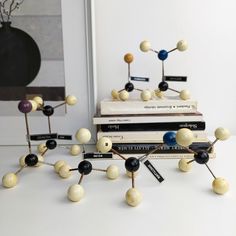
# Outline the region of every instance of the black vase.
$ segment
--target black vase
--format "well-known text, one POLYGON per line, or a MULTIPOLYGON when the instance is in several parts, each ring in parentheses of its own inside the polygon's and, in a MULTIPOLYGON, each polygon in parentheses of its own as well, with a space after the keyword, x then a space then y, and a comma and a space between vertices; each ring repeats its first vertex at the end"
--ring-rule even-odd
POLYGON ((1 22, 2 26, 0 29, 0 86, 10 87, 11 86, 25 86, 32 82, 38 74, 40 68, 41 62, 41 57, 39 49, 37 45, 33 39, 25 32, 17 28, 11 27, 11 22, 1 22))

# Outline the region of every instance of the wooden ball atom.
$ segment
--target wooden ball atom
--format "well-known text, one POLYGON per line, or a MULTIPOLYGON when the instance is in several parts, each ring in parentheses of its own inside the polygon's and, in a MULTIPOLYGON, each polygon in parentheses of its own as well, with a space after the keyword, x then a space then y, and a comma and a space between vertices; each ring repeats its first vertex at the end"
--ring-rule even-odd
POLYGON ((125 53, 124 60, 125 62, 129 64, 133 62, 134 58, 132 54, 131 53, 127 53, 126 55, 125 53))
POLYGON ((125 101, 129 99, 129 92, 128 92, 125 90, 124 90, 120 92, 119 95, 120 100, 125 101))
POLYGON ((223 178, 216 178, 212 183, 212 187, 214 192, 220 195, 222 195, 226 193, 226 191, 227 193, 229 189, 229 185, 227 181, 223 178))
POLYGON ((58 160, 54 165, 54 169, 56 173, 59 173, 60 168, 65 165, 66 165, 66 162, 63 160, 58 160))
POLYGON ((78 202, 84 197, 85 193, 84 188, 79 184, 75 184, 71 186, 70 186, 67 192, 67 196, 70 201, 74 202, 78 202))
POLYGON ((75 135, 76 139, 80 142, 78 143, 85 144, 89 142, 91 138, 91 134, 89 130, 85 128, 80 128, 76 133, 75 135))
POLYGON ((38 104, 33 100, 29 100, 29 102, 30 102, 32 106, 32 110, 30 111, 36 111, 38 107, 38 104))
POLYGON ((77 102, 77 98, 76 97, 72 95, 68 95, 65 100, 67 105, 75 105, 77 102))
POLYGON ((188 160, 186 159, 182 159, 180 160, 179 160, 178 164, 179 170, 183 171, 181 172, 186 172, 190 171, 192 167, 192 163, 188 163, 188 160))
POLYGON ((139 192, 137 188, 130 188, 126 193, 125 198, 128 205, 135 207, 140 204, 140 203, 142 200, 142 196, 140 192, 139 192))
POLYGON ((3 187, 7 188, 11 188, 16 186, 18 181, 18 178, 16 174, 14 173, 8 173, 4 175, 2 179, 2 183, 3 187))
POLYGON ((140 50, 144 52, 148 52, 151 48, 151 45, 149 41, 145 40, 141 42, 140 45, 140 50))
POLYGON ((119 99, 119 92, 117 90, 114 89, 111 91, 111 95, 113 99, 119 99))
POLYGON ((37 96, 33 98, 33 101, 35 101, 37 105, 38 108, 42 107, 44 103, 42 98, 38 96, 37 96))
POLYGON ((113 180, 118 178, 119 176, 119 168, 115 165, 112 165, 108 166, 106 170, 106 174, 107 178, 113 180))
POLYGON ((189 91, 187 90, 183 90, 181 91, 180 92, 179 96, 182 100, 186 100, 190 99, 191 95, 189 91))
POLYGON ((152 94, 150 90, 143 90, 140 95, 142 100, 144 101, 148 101, 152 98, 152 94))
POLYGON ((194 140, 194 136, 192 131, 186 128, 181 128, 183 129, 179 129, 176 134, 176 141, 180 146, 187 147, 192 144, 192 143, 194 140))
POLYGON ((227 140, 230 136, 230 132, 229 130, 225 128, 220 127, 216 129, 215 132, 215 137, 220 140, 222 141, 227 140))
POLYGON ((81 147, 78 145, 72 145, 70 149, 70 153, 72 156, 76 156, 80 154, 81 152, 81 147))
POLYGON ((61 178, 69 178, 71 175, 71 171, 70 173, 71 166, 70 166, 67 164, 63 165, 59 168, 59 169, 58 173, 61 178))
POLYGON ((176 47, 179 51, 183 51, 187 50, 188 46, 187 41, 183 40, 181 40, 177 43, 176 47))
POLYGON ((112 147, 112 143, 110 139, 106 137, 101 137, 103 138, 100 138, 97 142, 96 146, 97 150, 101 152, 102 153, 106 153, 110 151, 112 147))

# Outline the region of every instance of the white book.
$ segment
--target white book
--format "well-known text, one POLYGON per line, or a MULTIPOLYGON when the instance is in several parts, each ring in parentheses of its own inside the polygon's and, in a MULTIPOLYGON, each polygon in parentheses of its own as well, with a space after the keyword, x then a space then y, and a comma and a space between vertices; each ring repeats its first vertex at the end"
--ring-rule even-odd
POLYGON ((200 112, 196 112, 194 113, 171 113, 151 114, 147 114, 127 115, 105 115, 107 116, 95 115, 93 118, 93 123, 94 125, 101 124, 119 124, 140 123, 155 123, 174 122, 178 122, 199 121, 204 121, 203 116, 200 112))
POLYGON ((125 114, 148 114, 171 113, 192 113, 197 111, 197 101, 193 100, 181 100, 180 98, 176 97, 170 97, 163 99, 159 99, 147 101, 136 100, 120 101, 109 99, 102 100, 100 103, 100 107, 101 115, 111 115, 118 114, 116 115, 125 114))
MULTIPOLYGON (((163 135, 167 132, 165 131, 133 131, 110 132, 106 132, 98 131, 97 134, 97 139, 101 138, 102 137, 106 137, 110 139, 114 143, 162 143, 163 141, 163 135)), ((202 131, 192 131, 195 139, 194 142, 206 142, 210 140, 208 140, 206 132, 202 131)))

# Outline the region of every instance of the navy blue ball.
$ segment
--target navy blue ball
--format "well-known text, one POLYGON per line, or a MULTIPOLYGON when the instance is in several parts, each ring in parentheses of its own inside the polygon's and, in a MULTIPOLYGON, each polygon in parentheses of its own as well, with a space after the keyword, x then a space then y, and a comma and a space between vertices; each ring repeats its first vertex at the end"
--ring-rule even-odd
POLYGON ((161 50, 160 52, 159 50, 158 57, 159 59, 163 61, 167 59, 168 57, 168 52, 165 50, 161 50))
POLYGON ((168 132, 166 132, 163 137, 163 141, 166 145, 171 146, 173 146, 177 144, 176 141, 176 133, 172 131, 168 132))

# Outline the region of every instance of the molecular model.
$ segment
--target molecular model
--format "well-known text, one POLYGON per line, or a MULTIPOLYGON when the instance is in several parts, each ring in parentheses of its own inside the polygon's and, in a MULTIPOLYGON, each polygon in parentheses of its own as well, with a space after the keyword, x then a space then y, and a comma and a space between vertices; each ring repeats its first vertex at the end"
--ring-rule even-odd
POLYGON ((164 62, 168 57, 170 53, 176 50, 182 51, 181 52, 186 50, 188 46, 186 41, 185 40, 181 40, 177 43, 176 48, 173 49, 169 51, 163 49, 159 51, 157 51, 151 48, 151 46, 150 42, 145 40, 140 43, 140 47, 141 51, 146 52, 151 51, 157 54, 158 59, 162 61, 162 81, 159 83, 158 88, 159 89, 155 90, 155 95, 160 98, 163 98, 164 94, 162 93, 168 90, 174 91, 174 92, 178 93, 180 98, 184 100, 186 100, 190 98, 190 92, 187 90, 178 91, 169 87, 169 84, 165 81, 167 80, 167 76, 165 75, 164 62))
POLYGON ((54 164, 49 164, 51 163, 44 162, 44 156, 47 151, 56 148, 57 143, 52 137, 58 138, 59 135, 51 133, 50 116, 54 113, 54 109, 66 104, 69 105, 74 105, 77 101, 76 97, 70 95, 65 98, 65 102, 62 103, 54 107, 47 105, 45 106, 43 101, 41 97, 35 97, 31 100, 23 100, 19 102, 18 107, 19 111, 24 114, 27 136, 28 150, 28 154, 23 156, 19 160, 20 168, 15 172, 8 173, 3 176, 2 181, 3 186, 7 188, 11 188, 17 185, 19 173, 25 168, 28 167, 37 167, 43 165, 41 164, 46 164, 54 167, 55 171, 58 172, 61 165, 65 164, 64 161, 59 161, 54 164), (49 134, 37 135, 30 135, 30 132, 28 118, 28 113, 37 111, 41 110, 46 117, 48 118, 49 134), (31 138, 36 137, 45 139, 49 138, 44 146, 40 146, 41 154, 33 154, 31 146, 31 138))
POLYGON ((137 80, 140 81, 146 81, 150 80, 148 78, 138 77, 132 77, 130 71, 130 64, 133 62, 134 58, 132 54, 130 53, 128 53, 124 55, 124 60, 128 65, 128 81, 125 85, 124 89, 118 91, 114 89, 112 90, 111 94, 113 99, 119 99, 123 101, 124 101, 128 100, 129 96, 129 92, 136 90, 141 92, 141 98, 143 101, 147 101, 151 99, 152 98, 152 94, 150 90, 144 90, 136 88, 135 88, 133 83, 131 83, 131 79, 137 80))
POLYGON ((132 178, 132 184, 131 188, 127 191, 125 195, 125 199, 128 205, 135 207, 136 206, 142 201, 142 195, 135 185, 135 178, 138 172, 140 166, 140 162, 144 164, 159 182, 161 183, 164 179, 158 172, 148 159, 148 156, 162 147, 163 144, 158 145, 155 149, 140 157, 139 158, 133 157, 126 158, 118 152, 112 148, 112 143, 110 139, 106 137, 103 137, 98 140, 96 147, 101 153, 106 153, 110 151, 116 154, 122 158, 125 162, 125 167, 127 175, 132 178))
MULTIPOLYGON (((71 176, 71 172, 76 171, 80 172, 80 177, 78 183, 76 184, 71 185, 68 189, 67 194, 68 199, 73 202, 79 202, 84 196, 85 192, 83 186, 81 185, 82 179, 83 181, 84 176, 89 174, 93 171, 96 171, 105 172, 108 179, 112 180, 116 179, 119 175, 119 169, 118 167, 114 165, 110 165, 105 169, 93 168, 92 163, 86 160, 82 160, 84 161, 80 161, 77 168, 70 168, 72 167, 65 163, 59 163, 61 164, 58 169, 58 173, 61 178, 68 178, 71 176)), ((81 144, 85 144, 89 142, 91 138, 91 134, 89 130, 85 128, 80 128, 76 133, 76 138, 81 144)), ((72 154, 75 155, 79 153, 75 152, 72 154)), ((83 148, 83 153, 85 153, 84 146, 83 148)))
POLYGON ((207 168, 211 174, 213 176, 214 180, 212 183, 212 187, 214 192, 218 194, 223 194, 227 192, 229 188, 229 184, 228 183, 225 179, 220 177, 218 178, 215 176, 207 164, 209 160, 209 155, 208 153, 215 143, 219 140, 223 141, 228 139, 230 135, 230 133, 227 129, 223 128, 220 127, 215 130, 215 137, 216 137, 215 141, 211 143, 210 147, 206 150, 199 150, 195 151, 191 150, 188 148, 192 143, 194 139, 194 136, 192 131, 186 128, 183 128, 177 131, 177 133, 171 131, 167 133, 164 137, 166 143, 170 146, 176 145, 177 144, 183 147, 189 151, 191 153, 193 153, 193 158, 192 160, 182 159, 180 160, 178 165, 180 170, 184 172, 188 172, 191 168, 192 166, 192 162, 195 162, 202 165, 204 164, 207 168))

